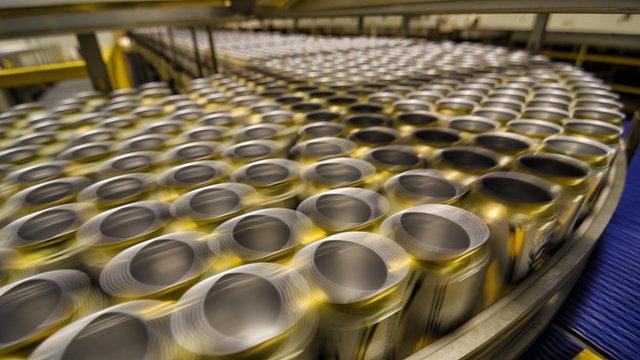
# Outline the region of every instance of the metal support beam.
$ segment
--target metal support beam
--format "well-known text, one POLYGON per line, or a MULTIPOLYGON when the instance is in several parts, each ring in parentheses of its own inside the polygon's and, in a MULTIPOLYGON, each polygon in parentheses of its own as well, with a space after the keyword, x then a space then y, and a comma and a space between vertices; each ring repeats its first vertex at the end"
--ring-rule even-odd
POLYGON ((357 21, 357 34, 360 35, 364 35, 364 16, 359 16, 357 21))
POLYGON ((212 33, 212 30, 209 25, 205 27, 207 33, 210 51, 211 63, 211 69, 214 74, 219 72, 218 71, 218 67, 216 55, 214 37, 212 33))
POLYGON ((531 31, 527 45, 528 51, 532 53, 537 53, 542 48, 542 44, 544 40, 544 37, 549 17, 549 14, 545 13, 537 14, 535 20, 533 28, 531 31))
POLYGON ((203 77, 202 66, 199 51, 197 36, 196 32, 195 27, 190 27, 190 31, 193 45, 194 53, 194 58, 196 63, 197 71, 197 76, 199 77, 203 77))
POLYGON ((112 88, 105 64, 102 57, 99 44, 95 33, 78 33, 77 37, 79 44, 79 51, 82 57, 84 58, 89 76, 95 89, 106 93, 110 92, 112 88))
POLYGON ((292 31, 293 33, 297 33, 299 28, 299 20, 298 18, 294 18, 293 20, 293 24, 292 31))
POLYGON ((579 51, 575 61, 575 65, 579 67, 581 67, 583 64, 587 55, 588 51, 588 45, 584 44, 580 45, 579 51))
POLYGON ((403 15, 401 20, 400 35, 400 36, 404 37, 408 37, 410 33, 410 26, 411 16, 407 15, 403 15))
POLYGON ((378 1, 370 2, 364 2, 360 0, 302 0, 294 2, 286 11, 275 7, 257 6, 254 15, 264 18, 298 17, 361 16, 410 15, 441 14, 502 14, 525 13, 588 13, 637 14, 640 10, 640 2, 636 0, 525 0, 520 1, 506 0, 443 0, 387 2, 378 1))
MULTIPOLYGON (((207 6, 178 6, 181 2, 176 1, 168 2, 177 6, 161 6, 159 1, 135 2, 141 6, 125 9, 99 10, 94 6, 85 6, 84 8, 92 10, 74 12, 70 11, 64 11, 56 14, 40 13, 31 9, 22 16, 8 17, 0 16, 0 38, 14 38, 34 35, 39 36, 51 34, 89 32, 106 29, 137 28, 164 25, 189 25, 189 26, 210 24, 213 20, 226 18, 230 18, 235 14, 231 8, 223 7, 218 8, 207 6)), ((114 6, 125 1, 104 2, 99 8, 114 6)))

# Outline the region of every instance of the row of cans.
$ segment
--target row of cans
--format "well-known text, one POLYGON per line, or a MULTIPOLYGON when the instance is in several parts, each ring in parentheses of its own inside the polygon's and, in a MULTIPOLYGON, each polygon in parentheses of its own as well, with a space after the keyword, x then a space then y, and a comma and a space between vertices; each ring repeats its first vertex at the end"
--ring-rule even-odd
POLYGON ((560 246, 578 219, 589 212, 620 145, 620 107, 610 108, 605 118, 598 115, 601 102, 577 104, 580 86, 555 67, 561 87, 554 83, 517 63, 528 74, 482 73, 462 79, 447 72, 400 85, 391 81, 380 87, 311 83, 251 70, 194 80, 186 93, 173 95, 164 83, 151 83, 109 94, 84 93, 47 112, 36 104, 20 105, 2 115, 2 219, 1 276, 6 285, 0 289, 1 352, 38 359, 66 357, 149 358, 231 357, 373 359, 404 358, 465 321, 496 300, 543 262, 548 252, 560 246), (487 80, 495 79, 469 113, 449 110, 441 101, 487 80), (546 92, 570 93, 562 119, 523 112, 534 107, 550 110, 550 106, 525 106, 546 92), (497 104, 482 106, 488 99, 527 92, 514 116, 493 116, 497 104), (411 98, 418 92, 435 92, 440 98, 411 98))

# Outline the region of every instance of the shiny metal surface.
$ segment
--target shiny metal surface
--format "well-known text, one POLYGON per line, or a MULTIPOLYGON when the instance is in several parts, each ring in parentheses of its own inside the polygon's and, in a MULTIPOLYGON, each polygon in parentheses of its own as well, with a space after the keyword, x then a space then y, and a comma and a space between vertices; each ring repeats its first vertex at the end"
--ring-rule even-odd
MULTIPOLYGON (((38 109, 33 114, 19 109, 1 115, 0 127, 8 132, 0 141, 5 180, 0 186, 3 246, 13 248, 0 262, 1 280, 10 282, 51 269, 76 268, 84 270, 102 289, 96 296, 114 304, 133 299, 157 299, 163 302, 108 313, 80 312, 99 316, 78 326, 76 318, 64 320, 90 342, 51 330, 34 354, 59 356, 59 349, 70 349, 66 356, 122 356, 126 352, 149 358, 232 357, 265 358, 402 358, 449 335, 475 314, 507 297, 565 247, 577 217, 588 214, 599 192, 606 188, 609 165, 619 151, 593 139, 616 145, 619 134, 615 97, 601 81, 574 66, 552 63, 548 58, 488 45, 385 38, 352 38, 218 31, 213 34, 228 72, 197 79, 186 85, 187 95, 174 95, 162 81, 114 93, 109 99, 83 93, 59 103, 54 117, 38 109), (462 225, 464 218, 487 222, 492 234, 482 241, 462 225), (29 204, 41 206, 47 214, 8 205, 27 194, 29 204), (70 191, 65 180, 86 177, 86 184, 70 191), (120 335, 121 331, 139 334, 136 340, 120 335), (102 350, 120 341, 123 348, 102 350), (575 116, 603 119, 570 119, 575 116)), ((144 39, 153 51, 139 50, 154 64, 164 38, 139 30, 130 33, 137 49, 144 39)), ((177 50, 189 68, 194 38, 175 30, 177 50)), ((18 344, 19 353, 32 349, 18 344)))

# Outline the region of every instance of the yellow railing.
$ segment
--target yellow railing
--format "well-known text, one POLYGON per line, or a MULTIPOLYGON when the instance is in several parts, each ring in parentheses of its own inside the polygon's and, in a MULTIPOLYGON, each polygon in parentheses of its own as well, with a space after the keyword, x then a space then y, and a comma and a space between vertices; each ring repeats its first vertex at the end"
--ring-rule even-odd
MULTIPOLYGON (((0 88, 7 88, 53 82, 69 79, 86 77, 88 76, 85 60, 75 60, 66 62, 42 65, 4 69, 0 69, 0 88)), ((131 86, 131 82, 125 59, 125 51, 115 43, 103 56, 109 77, 114 89, 129 87, 131 86)))

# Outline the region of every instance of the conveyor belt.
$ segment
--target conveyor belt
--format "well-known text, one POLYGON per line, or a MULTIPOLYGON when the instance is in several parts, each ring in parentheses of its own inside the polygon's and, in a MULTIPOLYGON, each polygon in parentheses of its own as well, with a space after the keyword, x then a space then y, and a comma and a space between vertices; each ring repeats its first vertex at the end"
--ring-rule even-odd
POLYGON ((619 359, 640 359, 640 279, 640 216, 640 156, 635 156, 629 165, 626 185, 617 209, 574 289, 549 328, 541 336, 524 355, 524 359, 561 359, 572 358, 585 348, 606 358, 619 359))

